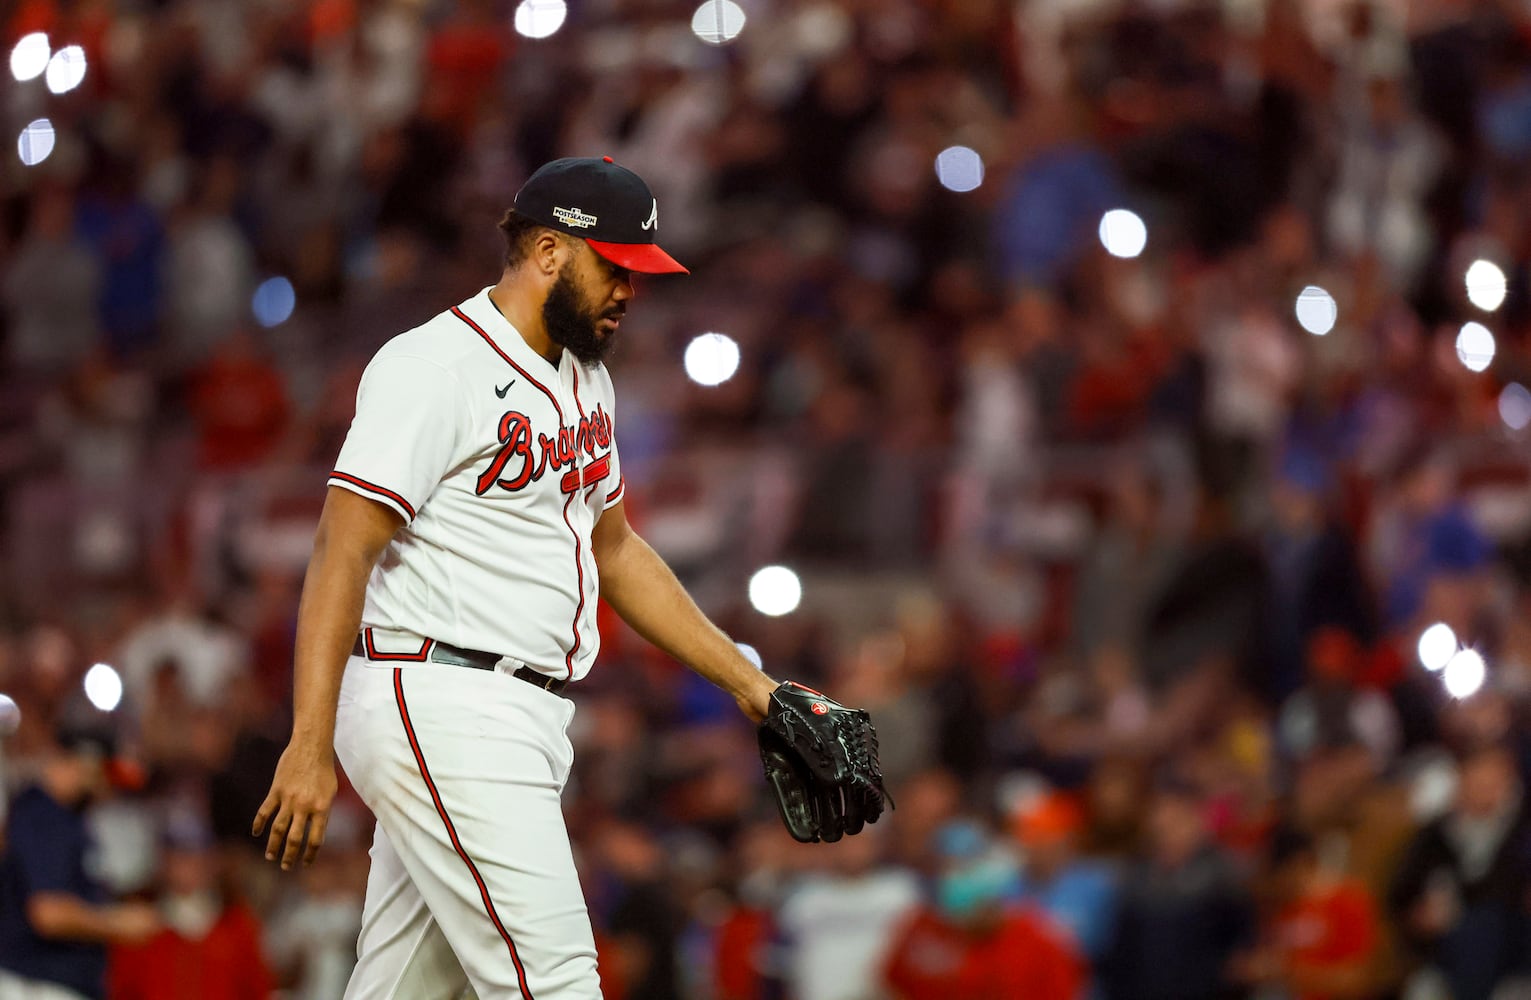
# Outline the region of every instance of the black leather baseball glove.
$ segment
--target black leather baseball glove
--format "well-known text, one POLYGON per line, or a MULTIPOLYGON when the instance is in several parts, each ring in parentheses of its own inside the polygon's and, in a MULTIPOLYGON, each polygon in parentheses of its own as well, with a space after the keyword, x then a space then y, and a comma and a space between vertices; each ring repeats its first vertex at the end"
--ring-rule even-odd
POLYGON ((781 684, 773 693, 767 716, 757 729, 765 776, 776 797, 782 820, 793 837, 800 842, 837 841, 844 835, 860 833, 865 823, 875 822, 892 800, 883 787, 876 732, 866 711, 847 708, 820 693, 790 681, 781 684))

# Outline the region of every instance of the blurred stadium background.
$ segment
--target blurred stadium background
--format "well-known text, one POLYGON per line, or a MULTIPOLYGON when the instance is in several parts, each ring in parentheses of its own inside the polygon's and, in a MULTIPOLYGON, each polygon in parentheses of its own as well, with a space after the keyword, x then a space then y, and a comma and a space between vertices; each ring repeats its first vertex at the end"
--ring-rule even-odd
POLYGON ((295 603, 328 468, 347 427, 360 368, 382 341, 495 280, 499 216, 527 172, 555 155, 610 155, 648 177, 664 207, 665 241, 694 275, 644 282, 614 363, 632 516, 713 615, 770 667, 874 712, 899 810, 867 835, 834 846, 794 846, 764 802, 751 733, 728 702, 608 620, 604 659, 576 693, 578 766, 566 801, 613 1000, 1074 1000, 1523 997, 1531 962, 1531 825, 1523 801, 1531 670, 1531 7, 1516 0, 591 0, 20 0, 5 7, 4 148, 0 163, 0 670, 7 788, 22 787, 62 725, 106 711, 140 770, 135 786, 92 809, 100 872, 118 898, 166 901, 201 893, 259 923, 263 971, 217 972, 197 921, 172 920, 174 980, 146 987, 143 950, 114 954, 113 1000, 191 996, 338 998, 359 924, 371 820, 344 790, 317 866, 286 878, 263 864, 247 831, 287 732, 295 603), (1040 968, 1063 950, 1076 970, 1041 987, 1040 968))

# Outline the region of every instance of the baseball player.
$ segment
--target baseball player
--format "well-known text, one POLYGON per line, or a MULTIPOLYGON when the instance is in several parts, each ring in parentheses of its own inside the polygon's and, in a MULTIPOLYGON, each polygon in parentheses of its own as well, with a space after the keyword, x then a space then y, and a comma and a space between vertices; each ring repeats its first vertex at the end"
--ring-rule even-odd
POLYGON ((631 274, 687 273, 657 242, 659 208, 645 181, 607 158, 558 159, 532 174, 500 224, 508 245, 499 282, 383 345, 367 367, 358 390, 355 417, 332 473, 300 604, 296 642, 293 732, 253 826, 284 869, 316 856, 336 789, 335 756, 377 819, 363 923, 347 1000, 446 1000, 470 987, 480 1000, 582 1000, 600 997, 593 937, 559 803, 573 758, 566 732, 575 708, 564 689, 587 674, 598 653, 597 595, 645 638, 730 694, 760 729, 763 759, 788 828, 801 839, 833 839, 877 818, 883 805, 874 734, 865 715, 762 673, 697 608, 659 556, 627 523, 612 382, 602 364, 634 293, 631 274))

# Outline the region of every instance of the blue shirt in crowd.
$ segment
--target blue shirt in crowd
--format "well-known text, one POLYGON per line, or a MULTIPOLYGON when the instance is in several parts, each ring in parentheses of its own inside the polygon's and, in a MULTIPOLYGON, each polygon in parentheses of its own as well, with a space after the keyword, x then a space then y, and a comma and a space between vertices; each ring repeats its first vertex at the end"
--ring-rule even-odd
POLYGON ((97 1000, 103 996, 107 949, 101 944, 47 940, 36 935, 26 917, 27 901, 36 894, 52 892, 72 895, 94 904, 105 901, 105 891, 88 872, 86 859, 93 848, 84 815, 59 803, 35 785, 22 792, 12 805, 7 826, 4 855, 0 857, 0 967, 25 979, 57 984, 97 1000))

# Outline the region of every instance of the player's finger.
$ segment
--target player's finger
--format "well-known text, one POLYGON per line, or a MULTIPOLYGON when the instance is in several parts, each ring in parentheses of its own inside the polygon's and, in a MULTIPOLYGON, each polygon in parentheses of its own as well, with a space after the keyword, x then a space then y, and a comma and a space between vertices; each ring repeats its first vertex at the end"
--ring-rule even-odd
POLYGON ((259 837, 265 828, 272 814, 276 811, 277 801, 273 793, 269 794, 260 806, 255 816, 252 828, 252 837, 259 837))
POLYGON ((327 814, 321 812, 314 815, 311 820, 308 835, 307 847, 304 853, 303 862, 305 866, 312 865, 318 852, 324 841, 325 832, 327 825, 327 814))
POLYGON ((299 857, 310 816, 306 811, 295 811, 292 823, 286 839, 286 845, 281 858, 281 868, 288 871, 299 857))
POLYGON ((283 848, 292 819, 292 814, 284 803, 271 823, 265 855, 267 860, 276 860, 283 848))

